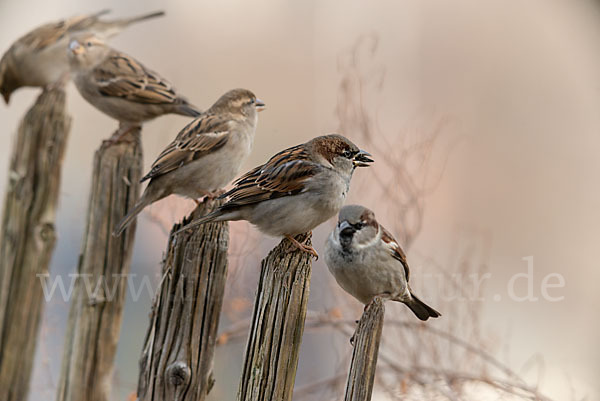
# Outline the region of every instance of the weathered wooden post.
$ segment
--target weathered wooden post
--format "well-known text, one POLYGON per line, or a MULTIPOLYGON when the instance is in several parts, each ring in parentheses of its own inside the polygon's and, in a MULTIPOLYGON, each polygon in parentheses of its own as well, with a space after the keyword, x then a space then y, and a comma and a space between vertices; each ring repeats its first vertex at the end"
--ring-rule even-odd
POLYGON ((43 92, 26 114, 19 127, 10 162, 8 183, 4 203, 3 219, 0 234, 0 401, 19 401, 27 399, 30 377, 43 306, 43 294, 40 278, 46 275, 56 240, 54 224, 60 186, 62 164, 71 123, 65 109, 66 96, 62 89, 57 88, 43 92))
POLYGON ((175 235, 173 234, 195 218, 205 215, 221 204, 219 200, 202 202, 184 223, 173 225, 163 266, 163 276, 159 290, 153 304, 149 325, 140 361, 140 374, 138 382, 138 400, 143 401, 157 400, 166 401, 200 401, 205 399, 213 384, 212 366, 220 314, 224 295, 228 264, 227 257, 229 238, 228 223, 207 223, 175 235))
POLYGON ((57 399, 59 401, 108 401, 115 353, 120 329, 127 282, 126 276, 129 271, 134 240, 135 223, 118 238, 111 235, 115 225, 131 208, 139 196, 142 171, 142 152, 140 140, 140 129, 136 129, 120 142, 109 146, 103 145, 95 152, 92 183, 88 208, 87 221, 69 315, 57 399))
POLYGON ((383 326, 385 309, 382 299, 377 296, 364 312, 359 322, 353 338, 354 348, 346 388, 345 401, 370 401, 372 393, 380 341, 383 326))
MULTIPOLYGON (((311 255, 299 250, 293 250, 290 242, 285 239, 262 261, 261 272, 255 302, 238 394, 237 401, 261 401, 265 400, 276 401, 291 401, 306 313, 312 264, 311 255)), ((296 238, 300 241, 304 241, 305 234, 296 238)))

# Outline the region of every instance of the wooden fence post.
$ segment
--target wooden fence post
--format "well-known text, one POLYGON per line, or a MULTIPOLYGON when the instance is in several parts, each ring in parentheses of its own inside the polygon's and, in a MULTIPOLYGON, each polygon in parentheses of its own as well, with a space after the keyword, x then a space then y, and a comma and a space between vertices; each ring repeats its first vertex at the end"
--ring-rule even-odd
POLYGON ((213 385, 212 366, 220 314, 224 295, 228 264, 227 257, 229 238, 228 223, 207 223, 175 235, 171 234, 197 217, 204 216, 222 203, 214 200, 201 203, 184 223, 173 225, 163 266, 163 276, 159 290, 153 303, 149 326, 140 360, 140 374, 138 382, 138 401, 158 400, 165 401, 200 401, 205 399, 213 385))
POLYGON ((125 141, 109 146, 102 145, 95 153, 93 174, 88 209, 86 230, 84 234, 68 321, 57 399, 59 401, 108 401, 115 353, 120 331, 127 279, 131 261, 135 229, 135 222, 119 237, 112 236, 113 227, 131 208, 139 196, 142 171, 142 153, 139 128, 129 134, 125 141))
POLYGON ((385 309, 382 298, 376 297, 363 314, 358 324, 354 337, 354 347, 352 359, 346 387, 345 401, 370 401, 372 393, 380 341, 383 325, 385 309))
MULTIPOLYGON (((306 314, 312 263, 311 256, 307 253, 293 248, 290 242, 285 239, 262 261, 261 272, 255 302, 253 314, 238 393, 238 401, 291 401, 301 342, 306 314)), ((296 238, 301 241, 309 234, 304 234, 296 238)))
POLYGON ((59 88, 43 92, 26 114, 19 127, 12 153, 0 235, 0 399, 6 401, 19 401, 27 399, 33 360, 43 307, 43 294, 41 282, 47 274, 56 239, 54 224, 60 186, 62 164, 71 123, 65 109, 66 96, 63 90, 59 88))

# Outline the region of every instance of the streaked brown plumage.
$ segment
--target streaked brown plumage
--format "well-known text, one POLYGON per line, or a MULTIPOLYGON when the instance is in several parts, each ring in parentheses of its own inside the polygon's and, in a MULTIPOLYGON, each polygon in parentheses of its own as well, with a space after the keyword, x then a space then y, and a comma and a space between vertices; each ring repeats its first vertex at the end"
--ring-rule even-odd
POLYGON ((286 149, 271 157, 266 163, 251 170, 236 181, 233 189, 220 196, 228 201, 215 211, 185 227, 184 230, 209 221, 246 220, 255 225, 264 233, 274 236, 284 236, 301 249, 317 256, 316 251, 311 247, 297 242, 293 237, 298 234, 308 232, 337 213, 341 207, 348 191, 354 167, 367 167, 371 161, 367 152, 362 151, 346 138, 340 135, 333 134, 314 138, 309 142, 286 149))
POLYGON ((139 201, 115 228, 114 235, 119 235, 146 206, 172 194, 176 194, 196 199, 206 195, 212 196, 231 181, 239 172, 240 167, 251 151, 257 122, 257 111, 264 109, 264 103, 251 92, 244 89, 235 89, 226 93, 209 109, 199 117, 186 126, 158 157, 142 181, 150 181, 139 201))
POLYGON ((175 140, 168 145, 159 155, 151 167, 151 170, 143 178, 141 182, 166 174, 224 146, 227 142, 229 138, 229 126, 230 116, 218 115, 213 114, 209 111, 204 115, 186 126, 177 136, 175 140))
POLYGON ((101 16, 107 14, 109 10, 104 10, 93 14, 81 15, 42 25, 23 36, 13 43, 0 60, 0 92, 8 105, 11 96, 14 91, 24 86, 37 87, 46 87, 66 79, 69 71, 69 65, 66 51, 70 36, 84 32, 91 32, 105 39, 117 34, 131 24, 164 15, 162 11, 135 17, 106 21, 100 20, 101 16))
POLYGON ((200 111, 177 92, 169 82, 157 73, 149 69, 132 57, 109 47, 103 41, 91 34, 83 34, 74 38, 69 45, 69 58, 73 80, 80 94, 91 104, 101 111, 120 122, 121 128, 117 135, 122 134, 132 127, 159 116, 171 113, 195 117, 200 115, 200 111))

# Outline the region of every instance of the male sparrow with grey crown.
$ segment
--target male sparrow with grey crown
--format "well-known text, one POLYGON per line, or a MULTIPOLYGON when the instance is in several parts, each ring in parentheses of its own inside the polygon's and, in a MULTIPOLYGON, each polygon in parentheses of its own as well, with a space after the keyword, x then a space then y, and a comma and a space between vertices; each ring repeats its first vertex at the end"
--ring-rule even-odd
POLYGON ((173 194, 189 197, 195 200, 206 195, 215 196, 217 191, 229 183, 239 172, 241 166, 251 152, 258 118, 258 111, 264 110, 265 104, 247 89, 234 89, 221 96, 209 109, 185 127, 157 158, 150 171, 141 181, 150 180, 140 199, 116 227, 113 235, 119 235, 144 208, 154 202, 173 194))
POLYGON ((289 148, 278 153, 265 163, 248 172, 236 181, 233 188, 220 197, 228 200, 215 211, 189 224, 180 231, 211 221, 247 220, 267 235, 287 237, 297 248, 319 257, 312 247, 293 238, 297 234, 309 232, 317 226, 335 215, 341 208, 348 192, 352 175, 356 167, 366 167, 373 161, 368 153, 360 149, 348 139, 340 135, 333 134, 317 137, 303 144, 289 148))
POLYGON ((109 47, 99 38, 91 34, 81 34, 70 41, 68 54, 73 80, 80 94, 91 104, 99 110, 120 122, 120 127, 113 137, 112 142, 116 142, 124 135, 144 122, 159 116, 172 113, 187 116, 196 117, 200 115, 200 111, 176 92, 172 85, 158 74, 147 68, 130 56, 109 47))
POLYGON ((90 32, 106 39, 116 35, 131 24, 164 15, 162 11, 134 17, 107 21, 99 19, 110 10, 104 10, 93 14, 81 15, 42 25, 23 36, 13 43, 0 60, 0 91, 7 105, 13 92, 22 87, 40 87, 45 88, 54 85, 60 85, 67 77, 70 69, 67 54, 67 49, 69 42, 69 37, 79 33, 90 32))
POLYGON ((378 223, 373 212, 365 207, 357 205, 350 205, 342 208, 339 214, 338 224, 328 238, 326 243, 325 260, 331 273, 342 288, 366 306, 376 297, 401 302, 408 306, 419 319, 424 321, 431 317, 436 318, 442 315, 427 305, 414 295, 409 284, 409 267, 404 253, 398 243, 386 229, 378 223))

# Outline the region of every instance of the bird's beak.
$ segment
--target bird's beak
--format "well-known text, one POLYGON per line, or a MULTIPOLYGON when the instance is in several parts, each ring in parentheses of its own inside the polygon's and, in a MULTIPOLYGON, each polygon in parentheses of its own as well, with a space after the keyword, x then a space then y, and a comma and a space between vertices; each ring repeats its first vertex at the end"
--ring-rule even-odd
POLYGON ((356 230, 355 229, 348 221, 344 220, 338 224, 338 229, 339 235, 343 237, 352 236, 353 234, 356 230))
POLYGON ((374 161, 369 153, 363 150, 361 150, 356 154, 353 159, 353 165, 356 167, 366 167, 370 165, 369 163, 375 162, 374 161))
POLYGON ((76 40, 72 40, 69 45, 69 49, 74 55, 78 55, 82 53, 84 51, 84 47, 76 40))
POLYGON ((257 98, 255 101, 255 107, 258 112, 259 112, 265 109, 265 103, 261 100, 257 98))

